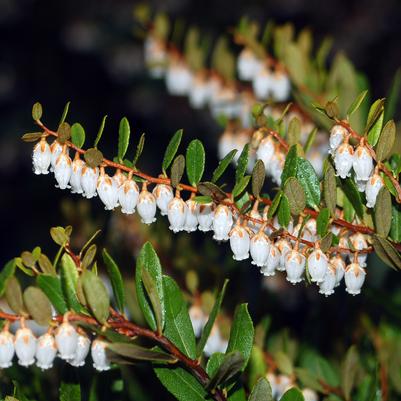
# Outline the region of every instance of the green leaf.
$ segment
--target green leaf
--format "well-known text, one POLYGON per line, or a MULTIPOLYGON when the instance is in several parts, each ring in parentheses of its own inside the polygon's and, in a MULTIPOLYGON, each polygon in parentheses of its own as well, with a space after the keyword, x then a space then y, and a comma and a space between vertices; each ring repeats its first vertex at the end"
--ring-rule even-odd
POLYGON ((318 178, 314 169, 310 162, 308 160, 298 157, 297 162, 297 168, 296 177, 303 188, 305 193, 306 200, 306 204, 311 207, 316 209, 319 205, 321 196, 319 178, 318 178))
POLYGON ((5 291, 5 297, 8 304, 11 309, 17 314, 21 314, 24 312, 22 292, 20 284, 18 280, 15 276, 11 276, 7 281, 5 291))
POLYGON ((401 212, 396 206, 392 206, 392 219, 391 224, 390 237, 396 242, 401 242, 401 212))
POLYGON ((235 182, 238 183, 243 177, 247 169, 248 162, 249 158, 249 143, 247 143, 244 147, 238 159, 238 161, 236 169, 235 182))
POLYGON ((280 401, 305 401, 304 397, 300 390, 294 387, 286 391, 280 399, 280 401))
POLYGON ((387 122, 389 119, 394 118, 395 113, 399 99, 400 92, 401 88, 401 69, 398 69, 396 72, 391 85, 389 94, 387 98, 384 117, 384 121, 387 122))
POLYGON ((8 279, 14 275, 16 267, 15 258, 13 258, 5 264, 3 268, 0 273, 0 297, 3 296, 6 286, 8 279))
POLYGON ((133 167, 135 167, 143 151, 145 142, 145 135, 146 134, 142 133, 137 146, 135 155, 132 163, 133 167))
POLYGON ((26 288, 23 294, 23 298, 25 306, 28 312, 33 319, 36 323, 42 326, 48 326, 52 318, 52 312, 51 305, 47 297, 42 290, 36 287, 30 286, 26 288))
POLYGON ((322 209, 321 209, 317 218, 317 231, 318 235, 322 238, 326 235, 328 229, 330 214, 330 212, 328 208, 324 208, 322 209))
POLYGON ((326 170, 324 174, 323 183, 323 195, 326 206, 330 211, 332 217, 336 216, 335 215, 337 199, 336 180, 335 173, 334 169, 331 164, 327 164, 326 170))
POLYGON ((273 400, 272 390, 270 384, 266 378, 263 377, 258 380, 253 388, 248 400, 249 401, 273 401, 273 400))
POLYGON ((200 182, 198 186, 198 190, 202 195, 207 196, 211 196, 211 197, 216 199, 216 200, 220 201, 226 198, 226 193, 219 187, 213 183, 209 182, 200 182))
POLYGON ((347 178, 343 183, 342 188, 345 195, 351 203, 356 212, 356 213, 362 220, 363 216, 363 205, 360 193, 356 187, 355 183, 354 182, 351 178, 347 178))
POLYGON ((258 198, 263 187, 264 182, 265 180, 266 172, 264 162, 261 160, 259 158, 256 162, 252 172, 252 192, 255 198, 258 198))
POLYGON ((348 109, 347 114, 348 118, 349 117, 356 112, 361 105, 365 98, 368 93, 368 90, 365 90, 359 94, 353 102, 348 109))
POLYGON ((290 358, 283 351, 279 351, 275 353, 274 357, 278 368, 283 374, 288 375, 292 375, 293 371, 293 364, 290 358))
POLYGON ((60 388, 60 401, 81 401, 81 391, 80 386, 79 384, 62 382, 60 388))
POLYGON ((295 216, 299 215, 304 209, 306 205, 306 198, 305 193, 303 188, 299 182, 295 177, 289 177, 286 182, 284 186, 284 193, 287 198, 289 205, 291 214, 295 216))
POLYGON ((124 158, 127 151, 129 145, 130 135, 130 127, 128 119, 125 117, 123 117, 120 122, 119 127, 118 149, 118 158, 119 158, 121 162, 124 158))
POLYGON ((241 177, 236 183, 232 191, 232 195, 235 197, 241 195, 248 185, 251 178, 250 174, 245 176, 241 177))
POLYGON ((124 285, 120 270, 115 262, 106 249, 103 250, 102 254, 104 263, 105 263, 107 272, 110 279, 116 304, 118 309, 123 313, 125 305, 125 292, 124 285))
POLYGON ((287 135, 287 141, 290 146, 297 144, 300 140, 301 130, 301 122, 298 117, 293 117, 290 121, 289 123, 287 135))
POLYGON ((333 240, 333 233, 329 231, 322 239, 320 242, 320 248, 324 253, 328 251, 330 248, 332 244, 333 240))
POLYGON ((191 141, 187 149, 186 154, 186 170, 189 182, 192 186, 196 186, 200 181, 202 177, 204 172, 205 162, 205 151, 203 145, 201 141, 197 139, 191 141))
POLYGON ((79 123, 74 123, 71 127, 71 140, 73 144, 79 148, 80 148, 84 145, 85 139, 85 131, 81 124, 79 123))
POLYGON ((367 132, 368 142, 371 146, 375 146, 378 140, 381 131, 384 118, 384 104, 385 98, 379 99, 374 102, 369 111, 365 132, 367 132))
MULTIPOLYGON (((125 358, 142 361, 162 362, 171 363, 176 363, 177 359, 172 355, 162 352, 142 347, 136 344, 123 342, 121 343, 115 342, 108 344, 107 349, 112 351, 112 353, 116 354, 125 358)), ((113 360, 113 355, 110 355, 110 359, 113 360)))
POLYGON ((389 157, 391 153, 395 141, 396 135, 396 126, 393 120, 389 120, 384 127, 380 135, 377 143, 375 152, 376 152, 377 161, 382 161, 389 157))
POLYGON ((156 321, 157 331, 160 335, 162 332, 164 323, 163 318, 164 320, 164 305, 162 305, 161 301, 158 296, 158 292, 156 286, 156 284, 152 277, 147 271, 146 269, 142 269, 142 281, 146 291, 147 296, 151 303, 155 318, 156 321))
POLYGON ((91 244, 85 253, 82 259, 81 264, 81 268, 84 270, 90 267, 90 266, 93 262, 97 252, 97 248, 96 244, 91 244))
POLYGON ((162 166, 162 170, 164 174, 165 174, 167 170, 174 158, 176 154, 182 138, 183 131, 184 130, 180 129, 174 135, 170 141, 166 149, 163 160, 162 166))
POLYGON ((38 260, 38 261, 40 268, 44 274, 48 274, 54 276, 56 276, 57 275, 55 267, 53 265, 49 259, 45 254, 41 254, 38 260))
POLYGON ((314 127, 310 133, 309 134, 307 140, 305 144, 304 149, 305 154, 310 150, 315 140, 316 136, 316 135, 318 131, 317 127, 314 127))
POLYGON ((216 373, 224 358, 224 354, 220 352, 214 352, 209 358, 207 362, 206 369, 206 371, 209 376, 213 376, 216 373))
POLYGON ((216 169, 214 170, 211 182, 215 183, 223 174, 227 168, 234 158, 237 152, 237 149, 234 149, 228 153, 219 163, 216 169))
POLYGON ((182 178, 184 172, 185 166, 185 159, 183 155, 178 155, 175 159, 172 165, 171 170, 171 184, 173 188, 177 187, 179 184, 182 178))
POLYGON ((211 312, 209 315, 208 320, 202 331, 202 333, 196 348, 196 357, 199 358, 202 354, 203 350, 208 339, 211 331, 221 307, 222 302, 224 297, 227 285, 229 280, 227 278, 224 282, 223 286, 216 299, 211 312))
POLYGON ((262 340, 257 340, 258 334, 258 330, 260 333, 260 323, 255 329, 255 339, 248 365, 247 369, 249 377, 248 384, 250 388, 255 385, 258 379, 265 376, 267 371, 267 365, 265 361, 265 355, 263 350, 265 342, 264 339, 264 334, 262 340))
POLYGON ((391 243, 386 239, 375 234, 372 238, 373 247, 379 258, 385 262, 389 266, 396 270, 401 270, 401 256, 391 243))
POLYGON ((184 369, 178 366, 173 366, 175 367, 159 365, 154 368, 155 374, 166 389, 180 401, 205 401, 208 396, 207 392, 195 377, 184 369))
POLYGON ((355 346, 351 346, 348 350, 343 363, 342 372, 342 387, 346 401, 350 400, 351 393, 355 383, 356 376, 358 369, 359 358, 357 350, 355 346))
POLYGON ((164 298, 161 265, 158 257, 150 242, 146 242, 143 246, 137 258, 135 278, 138 302, 146 321, 151 329, 155 331, 157 328, 156 321, 150 302, 145 293, 145 290, 142 281, 142 270, 146 269, 153 279, 155 281, 159 299, 160 299, 162 304, 164 303, 164 298))
POLYGON ((226 353, 227 354, 233 351, 239 351, 243 354, 244 359, 243 370, 246 366, 251 353, 253 342, 254 334, 254 330, 253 323, 248 311, 247 304, 240 304, 236 309, 234 316, 227 348, 226 353))
POLYGON ((103 324, 106 322, 109 315, 110 300, 108 292, 102 280, 92 271, 86 270, 82 275, 82 285, 86 301, 95 318, 101 323, 103 324))
POLYGON ((269 219, 273 217, 276 211, 279 206, 283 193, 284 192, 280 191, 278 192, 277 192, 268 210, 268 214, 267 216, 269 219))
POLYGON ((66 303, 69 310, 73 310, 77 312, 81 312, 82 308, 78 300, 76 291, 78 278, 78 273, 75 264, 70 255, 64 253, 61 259, 60 278, 61 282, 61 286, 66 303))
POLYGON ((53 306, 59 314, 63 314, 67 312, 68 308, 64 299, 60 280, 58 277, 45 274, 42 274, 36 277, 36 282, 38 286, 46 295, 49 299, 53 306))
POLYGON ((278 210, 278 220, 279 224, 283 227, 287 227, 289 223, 291 218, 290 207, 289 202, 287 197, 284 193, 281 198, 280 204, 278 210))
POLYGON ((52 227, 50 230, 50 234, 53 240, 57 245, 64 246, 69 240, 69 236, 65 233, 65 229, 62 227, 58 226, 56 227, 52 227))
POLYGON ((219 385, 229 380, 233 377, 240 372, 244 364, 244 358, 241 352, 235 351, 225 355, 219 367, 208 383, 207 388, 208 390, 215 389, 219 385))
POLYGON ((281 180, 283 186, 289 177, 294 177, 296 176, 297 168, 297 161, 299 153, 299 146, 295 144, 291 146, 288 152, 286 157, 284 166, 283 171, 281 175, 281 180))
POLYGON ((164 335, 171 341, 186 355, 192 359, 196 359, 196 348, 195 337, 191 321, 189 317, 187 305, 184 300, 180 289, 174 280, 167 276, 163 276, 163 283, 165 307, 165 326, 164 335))
POLYGON ((201 195, 200 196, 196 196, 192 199, 196 202, 200 204, 208 204, 212 202, 213 200, 211 196, 207 196, 201 195))
POLYGON ((37 102, 33 105, 32 110, 32 116, 33 120, 37 121, 41 119, 43 113, 42 106, 39 102, 37 102))
POLYGON ((391 226, 392 214, 392 209, 391 196, 389 192, 386 187, 382 187, 378 193, 376 202, 374 210, 375 224, 377 234, 382 237, 387 237, 390 231, 391 226))
POLYGON ((70 101, 68 101, 65 106, 63 110, 63 111, 59 124, 60 125, 64 123, 66 118, 67 117, 70 105, 70 101))
POLYGON ((106 114, 103 118, 98 131, 93 147, 96 148, 102 136, 104 130, 107 117, 107 115, 106 114))

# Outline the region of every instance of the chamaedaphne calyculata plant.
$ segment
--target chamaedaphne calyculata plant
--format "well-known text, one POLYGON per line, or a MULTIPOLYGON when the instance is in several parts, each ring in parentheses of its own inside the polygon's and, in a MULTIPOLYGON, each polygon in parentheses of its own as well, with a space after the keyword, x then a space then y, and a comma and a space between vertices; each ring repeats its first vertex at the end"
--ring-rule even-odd
MULTIPOLYGON (((267 277, 283 275, 289 283, 316 287, 316 292, 327 297, 342 285, 350 296, 359 294, 366 279, 368 254, 374 253, 387 265, 398 271, 401 267, 401 202, 399 138, 393 117, 400 80, 397 74, 389 98, 370 101, 366 81, 343 54, 336 55, 328 67, 329 39, 316 48, 309 29, 296 34, 291 24, 277 26, 270 22, 261 30, 258 23, 244 17, 231 32, 234 45, 241 47, 236 57, 228 37, 220 38, 213 43, 195 27, 171 29, 168 17, 139 7, 134 13, 144 41, 144 59, 151 77, 164 80, 168 92, 174 96, 188 96, 191 108, 208 109, 224 130, 218 145, 220 163, 209 167, 203 142, 197 138, 182 147, 183 131, 178 129, 168 144, 155 176, 141 169, 141 155, 146 145, 144 134, 134 139, 135 148, 130 159, 131 128, 127 117, 121 118, 116 137, 116 154, 107 159, 100 148, 107 117, 103 118, 96 136, 89 145, 81 123, 68 124, 69 102, 65 107, 58 126, 52 130, 44 122, 42 105, 35 102, 31 114, 38 130, 24 135, 22 140, 34 143, 32 158, 34 175, 54 175, 56 187, 90 199, 99 198, 107 211, 118 210, 124 215, 138 214, 143 224, 151 226, 159 218, 166 218, 172 233, 201 231, 223 245, 236 261, 247 261, 267 277)), ((0 293, 5 299, 5 311, 1 310, 0 367, 11 370, 17 365, 48 370, 56 363, 75 368, 91 364, 97 372, 120 369, 126 364, 149 363, 159 381, 177 400, 288 401, 387 400, 400 395, 401 331, 384 321, 377 326, 365 315, 361 324, 366 337, 362 343, 328 359, 284 332, 272 332, 268 316, 254 326, 245 304, 238 305, 233 314, 221 310, 224 294, 230 290, 226 280, 210 302, 199 296, 195 276, 187 275, 186 288, 163 273, 160 261, 150 241, 144 245, 136 259, 135 286, 126 287, 120 267, 105 248, 99 256, 94 236, 78 251, 71 244, 72 226, 51 228, 50 235, 60 250, 50 259, 39 246, 9 261, 0 273, 0 293)), ((8 400, 36 399, 35 390, 16 380, 13 396, 7 395, 8 400)), ((81 390, 78 383, 61 382, 60 399, 81 400, 81 390)), ((89 399, 97 400, 95 381, 89 399)))

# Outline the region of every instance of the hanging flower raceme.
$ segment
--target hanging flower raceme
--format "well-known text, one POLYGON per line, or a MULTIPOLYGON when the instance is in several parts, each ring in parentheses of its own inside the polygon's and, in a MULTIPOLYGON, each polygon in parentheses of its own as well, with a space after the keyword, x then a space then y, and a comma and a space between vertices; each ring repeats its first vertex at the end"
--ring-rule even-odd
POLYGON ((137 207, 138 212, 144 224, 150 224, 156 221, 155 215, 156 213, 156 200, 152 193, 147 190, 147 184, 143 183, 142 189, 139 195, 137 207))
POLYGON ((51 162, 52 154, 49 146, 47 142, 45 137, 42 137, 40 141, 34 146, 32 157, 34 174, 38 175, 43 174, 48 174, 49 167, 51 162))

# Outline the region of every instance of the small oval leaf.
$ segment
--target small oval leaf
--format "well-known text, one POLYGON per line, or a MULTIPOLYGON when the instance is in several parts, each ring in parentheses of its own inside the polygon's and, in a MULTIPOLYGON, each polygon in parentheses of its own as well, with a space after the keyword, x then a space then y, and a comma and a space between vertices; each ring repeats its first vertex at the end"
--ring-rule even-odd
POLYGON ((47 326, 51 320, 52 316, 52 312, 51 305, 49 300, 42 290, 36 287, 30 286, 24 291, 23 298, 25 306, 28 312, 35 322, 42 326, 47 326))
POLYGON ((189 182, 192 186, 196 186, 200 181, 202 177, 204 172, 205 162, 205 151, 203 145, 201 141, 197 139, 191 141, 187 149, 186 154, 186 170, 189 182))

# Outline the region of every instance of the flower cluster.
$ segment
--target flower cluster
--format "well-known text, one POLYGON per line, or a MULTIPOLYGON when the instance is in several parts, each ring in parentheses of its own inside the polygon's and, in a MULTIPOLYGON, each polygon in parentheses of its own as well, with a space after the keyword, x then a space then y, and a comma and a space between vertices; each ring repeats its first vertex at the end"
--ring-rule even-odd
POLYGON ((76 329, 73 325, 68 322, 68 315, 66 314, 62 323, 57 327, 50 327, 46 333, 38 337, 35 336, 30 328, 26 326, 24 319, 21 317, 20 326, 16 331, 15 335, 10 332, 9 327, 9 322, 6 322, 3 329, 0 333, 0 368, 7 368, 11 366, 15 355, 20 366, 28 367, 34 364, 42 370, 46 370, 52 368, 55 358, 58 357, 75 367, 80 367, 85 365, 86 359, 90 351, 94 368, 99 371, 110 370, 110 362, 106 354, 107 343, 101 337, 95 338, 92 342, 87 334, 80 328, 76 329))

